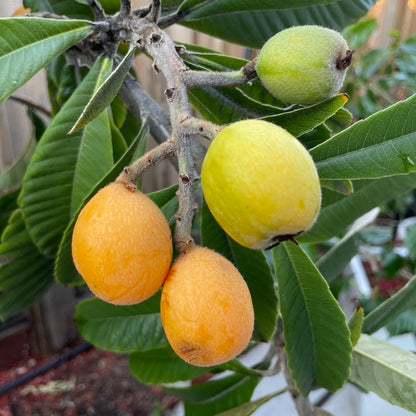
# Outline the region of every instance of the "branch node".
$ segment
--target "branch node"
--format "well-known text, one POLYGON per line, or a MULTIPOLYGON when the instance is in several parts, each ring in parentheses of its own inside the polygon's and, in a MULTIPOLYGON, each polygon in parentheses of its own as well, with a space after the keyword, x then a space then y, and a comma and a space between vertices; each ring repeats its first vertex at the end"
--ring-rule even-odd
POLYGON ((167 89, 166 89, 164 93, 165 93, 166 99, 167 97, 168 102, 172 102, 174 99, 175 92, 175 88, 169 88, 167 89))

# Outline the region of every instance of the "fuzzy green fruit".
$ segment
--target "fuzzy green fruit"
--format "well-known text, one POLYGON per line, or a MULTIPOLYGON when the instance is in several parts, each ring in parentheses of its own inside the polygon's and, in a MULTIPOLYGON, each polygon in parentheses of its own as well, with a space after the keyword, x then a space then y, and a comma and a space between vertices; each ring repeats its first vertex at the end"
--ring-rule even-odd
POLYGON ((310 228, 314 222, 319 212, 321 199, 321 192, 319 179, 315 165, 309 153, 298 140, 284 129, 266 121, 256 120, 246 120, 234 123, 221 130, 210 146, 204 160, 201 173, 202 188, 206 202, 216 220, 229 236, 242 245, 254 249, 268 248, 292 237, 310 228))
POLYGON ((322 101, 336 94, 342 87, 347 69, 351 62, 353 52, 349 50, 346 42, 342 35, 331 29, 318 26, 307 25, 289 28, 278 33, 268 40, 263 46, 259 54, 256 66, 257 74, 268 91, 278 99, 289 104, 304 104, 308 105, 322 101))

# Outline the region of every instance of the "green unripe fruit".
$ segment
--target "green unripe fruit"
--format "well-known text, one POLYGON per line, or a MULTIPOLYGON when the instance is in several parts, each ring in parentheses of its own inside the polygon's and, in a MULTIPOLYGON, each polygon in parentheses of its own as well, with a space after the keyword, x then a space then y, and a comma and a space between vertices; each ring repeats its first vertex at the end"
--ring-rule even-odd
POLYGON ((202 188, 206 202, 216 220, 229 236, 242 245, 254 249, 268 248, 292 237, 310 228, 313 224, 319 212, 321 199, 321 192, 318 174, 313 160, 308 152, 299 141, 284 129, 269 122, 258 120, 246 120, 233 123, 220 131, 209 148, 204 160, 201 173, 202 188))
POLYGON ((304 104, 308 105, 322 101, 336 94, 341 88, 345 78, 346 70, 351 63, 353 52, 349 50, 346 42, 342 35, 331 29, 318 26, 308 25, 289 28, 278 33, 268 40, 263 46, 259 54, 256 66, 257 73, 265 88, 278 99, 289 104, 304 104))

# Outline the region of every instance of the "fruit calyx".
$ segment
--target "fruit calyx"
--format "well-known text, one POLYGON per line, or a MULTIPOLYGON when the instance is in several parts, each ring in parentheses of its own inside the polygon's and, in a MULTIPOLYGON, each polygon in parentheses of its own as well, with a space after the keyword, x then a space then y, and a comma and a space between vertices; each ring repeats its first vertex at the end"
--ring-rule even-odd
POLYGON ((271 245, 267 246, 264 250, 269 250, 275 247, 276 247, 281 243, 285 241, 290 241, 295 244, 299 245, 295 238, 296 237, 304 232, 305 231, 301 231, 294 234, 290 234, 280 235, 275 236, 270 239, 271 245))
POLYGON ((344 56, 341 57, 337 59, 336 64, 336 68, 339 70, 345 70, 350 66, 352 62, 352 58, 355 52, 355 50, 347 50, 344 56))

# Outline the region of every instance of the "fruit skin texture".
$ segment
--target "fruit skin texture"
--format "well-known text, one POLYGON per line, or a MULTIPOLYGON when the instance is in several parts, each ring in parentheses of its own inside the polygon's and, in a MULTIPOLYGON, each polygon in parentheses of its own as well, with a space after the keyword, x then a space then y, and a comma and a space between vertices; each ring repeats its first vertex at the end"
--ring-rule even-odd
POLYGON ((173 350, 185 361, 196 366, 213 366, 229 361, 241 353, 247 346, 252 335, 254 323, 254 312, 250 292, 243 278, 233 264, 219 254, 207 248, 198 247, 180 256, 174 264, 163 287, 161 302, 161 314, 162 322, 166 335, 173 350))
POLYGON ((347 67, 351 64, 352 53, 342 35, 331 29, 318 26, 308 25, 289 28, 277 33, 264 44, 259 54, 256 66, 257 73, 264 86, 278 99, 289 104, 313 104, 324 100, 336 94, 341 88, 343 84, 347 67))
POLYGON ((93 293, 104 301, 119 305, 129 305, 141 302, 155 294, 161 287, 169 271, 172 259, 172 240, 169 226, 158 206, 140 191, 128 189, 124 184, 112 183, 99 191, 83 208, 75 224, 72 242, 72 256, 77 269, 93 293))
POLYGON ((209 147, 202 166, 201 177, 204 197, 211 212, 219 224, 235 241, 248 248, 259 249, 270 247, 281 241, 306 230, 312 226, 319 212, 321 200, 321 192, 318 174, 312 158, 300 142, 283 128, 262 120, 244 120, 232 124, 221 130, 209 147))

